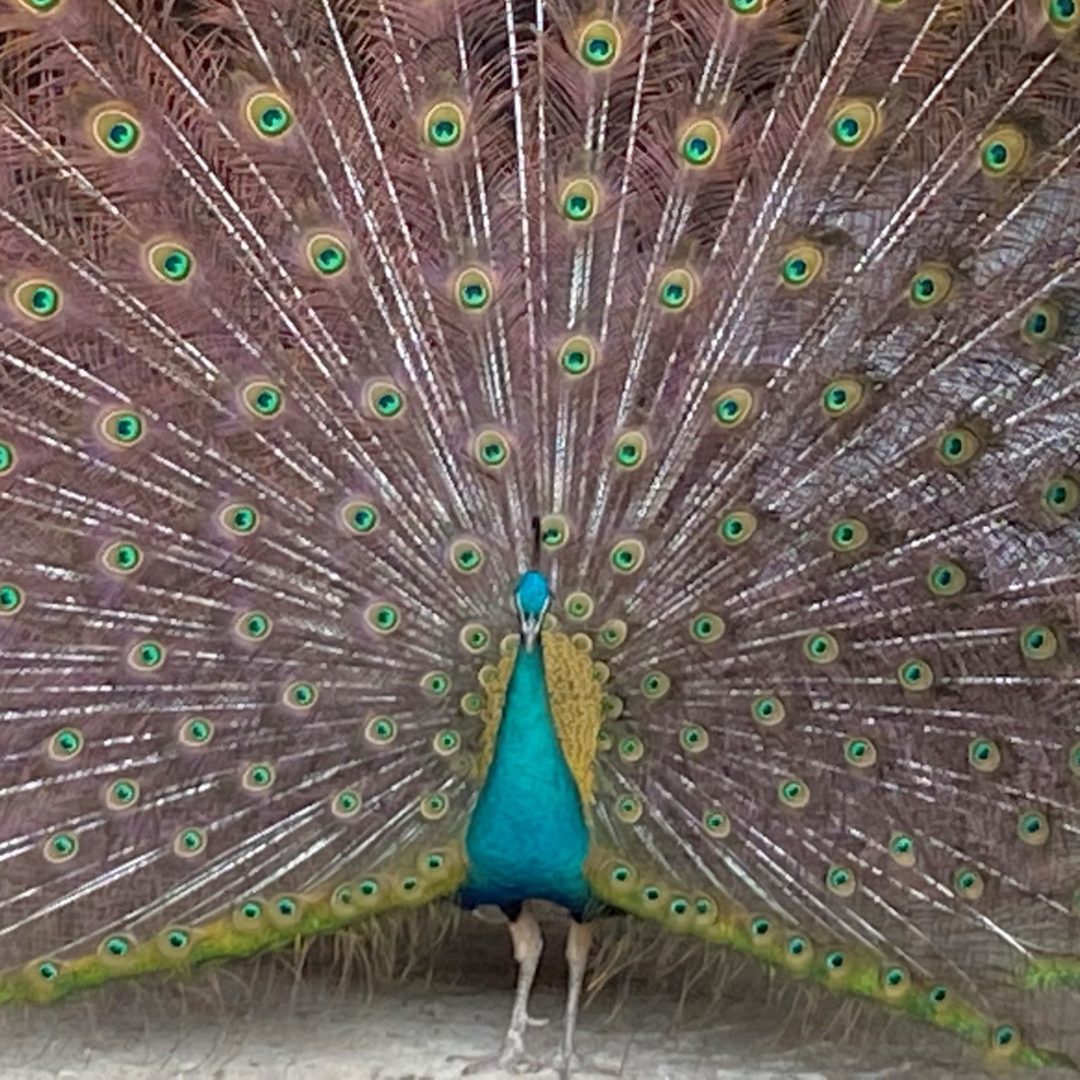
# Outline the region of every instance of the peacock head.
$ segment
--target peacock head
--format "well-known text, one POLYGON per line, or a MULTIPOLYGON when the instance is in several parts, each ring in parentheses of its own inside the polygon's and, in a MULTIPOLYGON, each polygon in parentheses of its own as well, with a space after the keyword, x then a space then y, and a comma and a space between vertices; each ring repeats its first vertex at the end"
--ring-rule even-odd
POLYGON ((527 651, 532 650, 539 635, 542 623, 551 602, 551 590, 546 577, 539 572, 530 570, 524 573, 520 579, 515 590, 515 600, 519 615, 522 639, 527 651))

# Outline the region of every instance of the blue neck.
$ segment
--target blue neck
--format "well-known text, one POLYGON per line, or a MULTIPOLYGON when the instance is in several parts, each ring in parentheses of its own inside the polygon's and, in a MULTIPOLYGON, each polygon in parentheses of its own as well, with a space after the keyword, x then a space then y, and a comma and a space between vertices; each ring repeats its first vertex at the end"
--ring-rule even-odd
POLYGON ((581 867, 588 850, 588 837, 579 790, 564 757, 554 727, 544 675, 542 644, 538 642, 532 651, 519 648, 510 679, 491 764, 464 839, 469 871, 461 898, 467 907, 482 903, 510 905, 532 898, 546 899, 564 905, 579 915, 588 899, 588 890, 581 867))

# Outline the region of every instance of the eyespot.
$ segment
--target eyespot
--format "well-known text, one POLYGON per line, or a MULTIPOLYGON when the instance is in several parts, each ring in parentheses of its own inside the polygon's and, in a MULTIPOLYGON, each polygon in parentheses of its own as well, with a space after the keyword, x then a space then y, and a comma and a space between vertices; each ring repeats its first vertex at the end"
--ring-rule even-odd
POLYGON ((370 415, 377 419, 386 420, 394 419, 402 415, 405 409, 405 397, 402 391, 393 383, 386 381, 375 381, 368 386, 366 392, 366 404, 370 415))
POLYGON ((18 460, 18 455, 14 447, 9 443, 5 441, 0 441, 0 479, 12 472, 18 460))
POLYGON ((548 551, 554 551, 564 546, 569 538, 569 525, 566 519, 560 515, 547 515, 540 521, 540 540, 544 549, 548 551))
POLYGON ((910 980, 906 971, 901 967, 894 965, 885 969, 882 973, 882 987, 887 998, 893 1000, 903 996, 910 987, 910 980))
POLYGON ((271 922, 278 927, 289 927, 295 925, 302 916, 302 909, 300 901, 295 897, 288 895, 282 895, 274 898, 270 903, 267 912, 271 922))
POLYGON ((749 16, 755 16, 761 13, 765 8, 765 0, 728 0, 728 8, 738 16, 744 17, 749 16))
POLYGON ((616 441, 614 448, 614 460, 617 467, 626 471, 636 470, 644 461, 647 455, 647 441, 645 435, 639 431, 629 430, 622 433, 616 441))
POLYGON ((756 530, 758 523, 756 515, 750 510, 734 510, 726 513, 719 520, 717 528, 717 534, 724 544, 730 547, 738 546, 749 540, 756 530))
POLYGON ((376 602, 368 607, 365 616, 367 623, 372 630, 381 635, 389 634, 400 628, 400 612, 396 605, 388 602, 376 602))
POLYGON ((244 385, 240 394, 242 403, 248 414, 258 419, 272 419, 280 415, 284 407, 284 396, 280 388, 270 382, 263 380, 253 380, 244 385))
POLYGON ((25 602, 25 594, 21 588, 10 582, 0 583, 0 618, 11 617, 21 610, 25 602))
POLYGON ((874 104, 866 100, 846 100, 838 103, 829 124, 829 133, 835 145, 842 150, 851 151, 863 146, 870 140, 880 127, 881 119, 880 112, 874 104))
POLYGON ((282 703, 287 707, 296 711, 308 711, 314 706, 318 698, 318 689, 313 683, 303 680, 290 682, 285 688, 282 695, 282 703))
POLYGON ((433 739, 433 748, 436 754, 443 757, 453 756, 461 747, 461 736, 455 729, 447 728, 436 733, 433 739))
POLYGON ((801 935, 794 935, 786 942, 785 955, 788 966, 796 970, 805 969, 813 961, 814 951, 812 943, 801 935))
POLYGON ((491 635, 489 630, 481 624, 473 622, 465 624, 460 632, 459 639, 463 647, 470 653, 477 654, 484 652, 491 643, 491 635))
POLYGON ((931 593, 940 597, 951 597, 960 593, 967 587, 967 574, 957 563, 947 560, 939 560, 932 565, 927 576, 927 585, 931 593))
POLYGON ((1017 834, 1024 843, 1033 846, 1044 846, 1050 838, 1050 826, 1045 814, 1034 810, 1027 810, 1020 813, 1017 820, 1017 834))
POLYGON ((178 831, 174 838, 173 849, 176 854, 184 858, 189 858, 197 856, 205 850, 207 842, 206 833, 202 828, 188 827, 178 831))
POLYGON ((683 163, 694 169, 706 168, 714 163, 722 146, 724 137, 720 127, 712 120, 702 119, 692 123, 684 129, 679 140, 679 150, 683 163))
POLYGON ((129 666, 138 671, 149 672, 159 669, 163 664, 166 658, 166 650, 159 642, 151 640, 145 640, 136 643, 129 651, 127 659, 129 666))
POLYGON ((1000 749, 994 741, 987 738, 980 737, 972 740, 968 747, 968 762, 975 770, 985 773, 992 773, 1000 767, 1002 759, 1000 749))
POLYGON ((616 801, 615 812, 619 820, 627 824, 633 824, 640 820, 643 810, 641 802, 633 796, 623 796, 616 801))
POLYGON ((1044 487, 1042 493, 1042 504, 1050 513, 1058 517, 1065 517, 1073 513, 1080 502, 1080 484, 1070 475, 1059 475, 1051 479, 1044 487))
POLYGON ((940 985, 932 987, 928 994, 928 997, 932 1006, 940 1005, 946 1001, 948 997, 948 992, 945 987, 940 985))
POLYGON ((181 284, 189 279, 195 267, 194 257, 188 248, 173 241, 163 241, 151 245, 145 252, 146 263, 152 275, 160 281, 169 284, 181 284))
POLYGON ((894 862, 903 867, 910 867, 915 865, 916 859, 914 839, 906 833, 894 832, 890 838, 888 850, 890 855, 894 862))
POLYGON ((766 693, 757 695, 751 703, 751 716, 756 723, 764 727, 775 727, 782 723, 786 716, 786 709, 782 700, 776 694, 766 693))
POLYGON ((22 5, 35 15, 46 15, 54 13, 60 7, 64 0, 18 0, 22 5))
POLYGON ((99 561, 105 570, 115 575, 124 576, 134 573, 141 565, 143 561, 143 552, 138 545, 130 541, 116 541, 106 546, 99 555, 99 561))
POLYGON ((395 740, 397 733, 397 725, 389 716, 375 716, 368 721, 365 730, 365 736, 369 742, 379 746, 389 745, 395 740))
POLYGON ((210 743, 214 734, 214 726, 208 719, 201 717, 192 717, 185 720, 179 728, 178 739, 183 746, 193 749, 201 748, 210 743))
POLYGON ((112 935, 102 941, 98 947, 98 954, 102 959, 111 964, 121 963, 126 959, 130 958, 135 949, 135 943, 133 939, 125 935, 112 935))
POLYGON ((633 763, 639 761, 644 755, 645 749, 642 740, 636 736, 631 735, 625 737, 619 741, 617 749, 618 754, 621 760, 627 763, 633 763))
POLYGON ((822 407, 828 418, 837 418, 852 412, 859 407, 864 397, 864 386, 860 380, 851 376, 842 376, 829 382, 823 390, 821 401, 822 407))
POLYGON ((490 276, 479 268, 471 267, 461 272, 456 279, 454 289, 455 298, 461 310, 474 314, 482 313, 490 306, 493 296, 493 285, 490 276))
POLYGON ((428 820, 438 820, 445 816, 449 807, 449 799, 441 793, 432 793, 421 798, 420 809, 422 816, 428 820))
POLYGON ((112 409, 104 413, 98 420, 97 431, 100 437, 110 446, 120 449, 128 449, 140 442, 145 433, 145 426, 142 418, 138 413, 128 409, 112 409))
POLYGON ((1007 176, 1019 168, 1027 157, 1029 145, 1026 135, 1017 127, 1004 123, 992 129, 982 140, 979 147, 980 166, 984 174, 996 178, 1007 176))
POLYGON ((336 237, 328 233, 318 233, 310 238, 306 246, 306 256, 309 266, 320 275, 326 277, 336 276, 346 268, 349 255, 346 245, 336 237))
POLYGON ((828 538, 830 546, 834 551, 841 553, 851 553, 859 550, 865 546, 869 539, 869 531, 866 525, 860 520, 853 517, 838 520, 830 527, 828 538))
POLYGON ((845 740, 844 747, 844 757, 848 764, 860 769, 872 767, 877 762, 877 753, 875 745, 871 740, 861 737, 853 737, 845 740))
POLYGON ((485 557, 483 550, 479 544, 471 540, 464 539, 453 542, 450 551, 450 563, 451 567, 461 573, 470 574, 476 572, 483 565, 485 557))
POLYGON ((1059 34, 1067 33, 1075 29, 1080 21, 1076 0, 1045 0, 1045 10, 1048 21, 1055 32, 1059 34))
POLYGON ((262 90, 248 96, 244 106, 245 119, 253 131, 262 138, 270 140, 279 138, 287 133, 293 125, 294 119, 292 108, 285 98, 273 91, 262 90))
POLYGON ((707 730, 698 724, 687 724, 682 727, 679 736, 679 743, 682 750, 688 753, 695 754, 703 752, 709 746, 709 738, 707 730))
POLYGON ((910 691, 919 692, 928 690, 933 686, 935 679, 933 670, 929 663, 921 659, 910 659, 900 664, 897 670, 898 680, 903 688, 910 691))
POLYGON ((773 928, 769 919, 759 916, 751 920, 749 928, 753 944, 756 946, 767 945, 772 936, 773 928))
POLYGON ((560 193, 559 204, 564 218, 574 224, 583 224, 589 222, 596 215, 600 198, 598 188, 592 180, 582 178, 565 183, 560 193))
POLYGON ((617 891, 623 892, 631 889, 635 886, 637 879, 637 872, 635 868, 625 864, 617 863, 612 866, 608 873, 608 880, 617 891))
POLYGON ((616 695, 606 694, 602 696, 601 706, 604 719, 608 721, 614 721, 619 719, 622 715, 625 707, 622 699, 616 695))
POLYGON ((137 148, 141 135, 141 128, 139 122, 131 112, 117 106, 103 106, 94 111, 89 119, 92 136, 99 147, 110 155, 120 157, 128 155, 137 148))
POLYGON ((820 273, 824 265, 824 255, 821 247, 808 243, 800 243, 789 250, 784 256, 781 266, 781 281, 784 286, 793 289, 801 289, 807 287, 820 273))
POLYGON ((461 108, 453 102, 446 101, 436 104, 427 111, 422 124, 423 136, 427 144, 434 149, 442 151, 450 150, 459 144, 465 132, 465 116, 461 108))
POLYGON ((1069 752, 1068 762, 1069 768, 1073 775, 1080 778, 1080 741, 1072 746, 1069 752))
POLYGON ((105 786, 104 801, 107 808, 114 811, 120 811, 129 809, 137 804, 140 796, 140 787, 137 782, 129 778, 120 778, 105 786))
POLYGON ((358 814, 362 805, 362 800, 359 792, 354 789, 345 789, 335 794, 331 801, 331 810, 334 816, 343 819, 350 819, 358 814))
POLYGON ((701 612, 691 620, 689 628, 691 637, 696 641, 703 644, 711 643, 722 637, 726 629, 726 624, 722 617, 712 612, 701 612))
POLYGON ((241 780, 243 788, 250 793, 262 793, 267 791, 273 786, 276 776, 276 771, 270 763, 261 762, 247 766, 242 775, 241 780))
POLYGON ((58 286, 50 280, 42 278, 33 278, 20 283, 12 292, 12 300, 17 310, 22 314, 36 321, 44 321, 53 317, 60 311, 62 304, 62 294, 58 286))
POLYGON ((366 535, 374 531, 379 523, 379 514, 376 508, 366 500, 356 499, 348 502, 340 509, 340 518, 347 531, 359 535, 366 535))
POLYGON ((697 289, 696 277, 688 270, 683 268, 674 268, 663 274, 658 284, 657 291, 658 302, 668 312, 679 312, 685 310, 695 297, 697 289))
POLYGON ((622 619, 609 619, 599 628, 598 635, 599 639, 604 646, 610 649, 618 648, 625 642, 628 631, 627 624, 622 619))
POLYGON ((959 426, 947 430, 939 437, 936 450, 938 460, 947 467, 958 467, 968 463, 979 453, 982 446, 978 437, 970 428, 959 426))
POLYGON ((479 693, 474 691, 465 693, 460 700, 460 709, 467 715, 478 715, 483 711, 484 705, 484 697, 479 693))
POLYGON ((589 338, 579 335, 570 338, 561 345, 558 351, 558 362, 562 371, 570 378, 578 378, 588 373, 596 362, 597 352, 593 343, 589 338))
POLYGON ((797 809, 805 807, 809 801, 809 788, 804 782, 796 778, 790 778, 781 782, 778 786, 778 794, 781 802, 786 806, 797 809))
POLYGON ((952 886, 955 893, 964 899, 971 901, 976 901, 981 898, 985 890, 985 884, 980 872, 970 867, 960 867, 953 873, 952 886))
POLYGON ((625 539, 615 544, 611 550, 610 557, 610 564, 616 572, 623 574, 632 573, 639 569, 643 562, 645 554, 644 544, 635 539, 625 539))
POLYGON ((993 1032, 992 1041, 994 1050, 1000 1052, 1004 1051, 1011 1055, 1019 1048, 1019 1034, 1013 1026, 1004 1024, 996 1027, 993 1032))
POLYGON ((953 272, 942 264, 926 264, 913 275, 908 290, 909 300, 916 308, 929 309, 943 302, 950 294, 953 284, 953 272))
POLYGON ((730 835, 732 826, 728 813, 718 808, 709 808, 703 815, 702 822, 707 833, 717 838, 725 838, 730 835))
POLYGON ((259 514, 251 505, 243 503, 232 503, 223 508, 219 513, 218 520, 221 527, 228 534, 240 537, 249 536, 255 533, 259 526, 259 514))
POLYGON ((564 603, 564 609, 567 615, 571 620, 579 622, 587 621, 592 615, 594 611, 594 601, 588 593, 581 591, 575 591, 568 595, 564 603))
POLYGON ((608 67, 617 59, 621 46, 621 38, 618 30, 614 24, 606 20, 594 20, 586 25, 579 34, 578 55, 583 64, 592 69, 603 69, 608 67))
POLYGON ((840 973, 846 964, 846 958, 844 954, 841 950, 831 950, 825 957, 825 963, 827 974, 834 977, 840 973))
POLYGON ((748 387, 739 385, 728 387, 720 391, 713 404, 713 416, 722 428, 730 430, 739 427, 752 415, 755 403, 754 391, 748 387))
POLYGON ((1059 649, 1059 642, 1058 637, 1054 630, 1044 624, 1031 624, 1020 631, 1019 637, 1021 652, 1026 659, 1036 661, 1046 661, 1052 659, 1057 653, 1059 649))
POLYGON ((74 858, 79 848, 78 838, 72 832, 58 832, 46 838, 43 847, 43 853, 46 859, 53 863, 62 863, 74 858))
POLYGON ((47 745, 47 753, 52 760, 59 762, 65 762, 73 759, 79 755, 84 747, 84 737, 80 729, 72 727, 63 727, 53 734, 47 745))
POLYGON ((499 432, 492 430, 486 430, 481 432, 475 437, 473 445, 473 454, 477 461, 485 467, 495 469, 501 468, 508 460, 510 452, 508 442, 499 432))
POLYGON ((848 897, 854 894, 856 886, 855 874, 846 866, 834 865, 828 869, 825 879, 827 890, 835 895, 848 897))
POLYGON ((807 635, 803 643, 803 654, 810 661, 817 664, 827 664, 836 660, 839 655, 839 646, 835 637, 827 632, 816 632, 807 635))
POLYGON ((451 684, 450 678, 445 671, 432 671, 425 674, 421 681, 421 687, 428 694, 437 698, 445 697, 449 692, 451 684))

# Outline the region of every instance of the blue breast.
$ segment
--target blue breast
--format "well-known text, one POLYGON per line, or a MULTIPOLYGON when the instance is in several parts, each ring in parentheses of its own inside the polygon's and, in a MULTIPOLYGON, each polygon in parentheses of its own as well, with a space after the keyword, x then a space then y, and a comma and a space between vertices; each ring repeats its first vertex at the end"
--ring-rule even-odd
POLYGON ((581 868, 588 849, 588 837, 579 790, 564 757, 556 735, 544 677, 542 645, 539 641, 531 652, 520 648, 512 671, 492 762, 465 836, 468 875, 460 899, 467 907, 482 903, 508 905, 532 898, 545 899, 564 905, 577 915, 583 911, 590 894, 581 868))

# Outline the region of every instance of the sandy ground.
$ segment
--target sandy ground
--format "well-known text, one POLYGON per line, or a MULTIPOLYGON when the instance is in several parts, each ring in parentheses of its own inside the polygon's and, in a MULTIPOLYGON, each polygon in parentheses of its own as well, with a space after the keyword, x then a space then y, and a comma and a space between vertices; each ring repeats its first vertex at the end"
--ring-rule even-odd
MULTIPOLYGON (((465 925, 427 974, 380 988, 368 999, 361 987, 343 986, 327 972, 309 974, 298 984, 281 963, 241 964, 166 999, 161 988, 127 987, 106 997, 94 992, 53 1007, 22 1012, 0 1030, 0 1074, 7 1080, 116 1080, 192 1078, 215 1080, 436 1080, 461 1077, 465 1058, 487 1056, 498 1048, 509 1013, 514 971, 502 927, 465 925)), ((922 1027, 860 1013, 836 1014, 824 1025, 788 1000, 774 1001, 756 976, 746 992, 729 986, 722 1001, 679 1011, 675 992, 640 982, 607 987, 583 1012, 578 1043, 583 1063, 574 1080, 600 1080, 614 1075, 631 1080, 779 1080, 840 1080, 902 1078, 929 1080, 981 1075, 979 1068, 956 1062, 955 1046, 922 1027)), ((538 1062, 551 1062, 562 1031, 564 961, 556 938, 545 955, 531 1011, 551 1023, 529 1030, 528 1049, 538 1062)), ((552 1080, 555 1071, 544 1066, 529 1074, 539 1080, 552 1080)), ((492 1068, 485 1077, 506 1075, 492 1068)))

